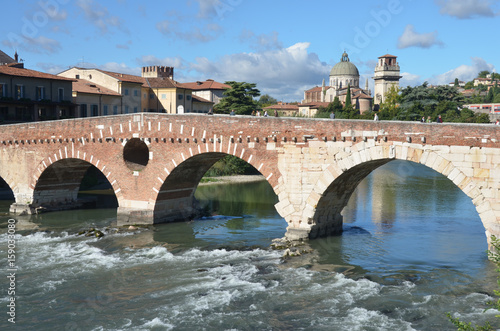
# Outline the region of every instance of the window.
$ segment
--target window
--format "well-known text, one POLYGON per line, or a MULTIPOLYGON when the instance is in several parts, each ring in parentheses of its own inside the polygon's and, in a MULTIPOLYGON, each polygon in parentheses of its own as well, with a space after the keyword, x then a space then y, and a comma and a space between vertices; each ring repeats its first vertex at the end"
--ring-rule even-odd
POLYGON ((80 117, 87 117, 87 105, 85 104, 81 104, 80 107, 80 117))
POLYGON ((45 87, 41 86, 37 86, 39 87, 36 87, 36 100, 38 101, 44 99, 45 99, 45 87))
POLYGON ((128 89, 124 89, 124 95, 128 96, 129 94, 129 90, 128 89))
POLYGON ((125 106, 125 112, 123 113, 128 114, 129 112, 129 106, 125 106))
POLYGON ((145 99, 147 98, 147 94, 145 92, 143 95, 144 100, 145 99))
POLYGON ((64 100, 64 88, 59 88, 58 91, 58 101, 61 102, 64 100))
POLYGON ((183 95, 181 94, 179 94, 178 97, 179 100, 182 100, 183 99, 183 95))
POLYGON ((113 114, 116 115, 118 114, 118 107, 119 106, 115 105, 113 107, 113 114))
POLYGON ((135 97, 139 96, 139 91, 136 89, 134 89, 134 96, 137 96, 135 97))
POLYGON ((154 94, 152 93, 148 96, 150 96, 150 99, 154 99, 154 94))
POLYGON ((108 105, 104 105, 103 108, 103 116, 107 116, 108 114, 108 105))
POLYGON ((8 91, 7 84, 4 84, 0 83, 0 98, 5 97, 9 96, 8 95, 8 91))
POLYGON ((76 74, 75 77, 76 79, 80 79, 80 75, 78 74, 76 74))
POLYGON ((137 113, 138 111, 138 107, 134 107, 134 113, 137 113))
POLYGON ((166 94, 162 94, 161 97, 162 99, 166 99, 167 98, 166 94))
POLYGON ((98 106, 96 105, 91 105, 91 116, 96 116, 100 115, 98 113, 98 106))
POLYGON ((191 100, 191 95, 186 95, 186 100, 189 100, 187 101, 191 100))
POLYGON ((15 94, 15 99, 20 100, 18 99, 24 98, 24 85, 16 85, 15 94))

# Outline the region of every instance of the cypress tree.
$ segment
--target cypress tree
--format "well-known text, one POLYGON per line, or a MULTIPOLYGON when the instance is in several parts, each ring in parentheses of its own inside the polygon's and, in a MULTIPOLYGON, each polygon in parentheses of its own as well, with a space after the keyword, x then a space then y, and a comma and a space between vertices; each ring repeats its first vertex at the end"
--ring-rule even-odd
POLYGON ((350 84, 348 84, 346 97, 345 100, 345 107, 351 106, 352 104, 351 97, 351 93, 350 84))

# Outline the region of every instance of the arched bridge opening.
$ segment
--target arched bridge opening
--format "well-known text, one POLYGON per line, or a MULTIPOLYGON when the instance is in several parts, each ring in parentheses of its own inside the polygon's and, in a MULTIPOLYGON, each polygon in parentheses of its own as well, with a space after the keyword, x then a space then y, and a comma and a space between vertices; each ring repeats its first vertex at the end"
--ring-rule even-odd
POLYGON ((453 265, 457 264, 472 263, 485 258, 484 253, 487 247, 480 217, 471 199, 451 180, 437 171, 426 166, 412 161, 394 160, 377 168, 359 182, 341 213, 343 218, 343 236, 324 238, 311 241, 311 246, 319 251, 323 263, 344 264, 352 264, 376 270, 380 264, 400 259, 402 265, 410 264, 426 270, 431 266, 447 264, 453 265))
MULTIPOLYGON (((218 152, 209 152, 196 155, 187 159, 176 167, 167 177, 162 185, 157 197, 155 208, 155 223, 182 220, 187 220, 204 215, 205 216, 215 213, 240 214, 237 209, 243 207, 234 202, 229 208, 228 204, 220 203, 219 199, 225 195, 220 192, 202 193, 198 192, 198 200, 196 194, 198 187, 204 176, 209 176, 208 181, 213 180, 217 181, 218 176, 228 175, 236 173, 251 175, 261 175, 259 171, 250 164, 239 158, 229 154, 218 152), (214 201, 211 197, 217 197, 214 201)), ((240 196, 243 198, 241 192, 232 192, 232 198, 240 196)), ((271 202, 275 203, 276 195, 271 202)), ((268 189, 274 194, 271 187, 268 189)), ((216 190, 221 190, 219 186, 216 190)), ((260 178, 265 181, 264 177, 260 178)))
POLYGON ((172 170, 163 183, 158 193, 154 210, 154 222, 157 223, 187 220, 201 215, 201 211, 195 200, 194 195, 197 187, 202 178, 205 174, 214 164, 225 156, 225 153, 214 152, 199 154, 187 159, 172 170))
POLYGON ((0 177, 0 200, 5 201, 12 201, 15 199, 13 191, 9 185, 4 179, 0 177))
MULTIPOLYGON (((369 191, 373 196, 362 200, 377 201, 378 206, 371 206, 373 212, 379 211, 378 221, 382 224, 390 224, 395 221, 390 219, 401 209, 409 209, 406 205, 412 205, 417 199, 422 209, 411 209, 415 218, 422 217, 425 210, 433 210, 433 217, 439 216, 449 219, 448 210, 456 207, 453 201, 457 200, 457 195, 462 195, 461 204, 467 204, 473 214, 471 218, 480 218, 477 208, 470 197, 465 194, 454 182, 434 169, 416 162, 406 160, 380 159, 361 163, 347 170, 331 182, 318 201, 314 216, 310 221, 312 225, 309 239, 341 234, 343 230, 344 217, 348 217, 348 222, 353 220, 352 210, 346 212, 346 206, 353 200, 352 193, 363 194, 356 190, 362 190, 369 191), (385 168, 391 169, 392 173, 388 174, 384 177, 398 176, 402 178, 413 176, 414 169, 420 169, 420 173, 431 173, 430 178, 437 178, 445 189, 436 188, 433 180, 421 177, 421 182, 427 181, 425 185, 414 185, 411 189, 405 188, 406 198, 398 192, 392 192, 390 196, 386 194, 385 188, 361 187, 368 175, 388 162, 392 163, 385 168)), ((378 174, 379 177, 384 175, 378 174)))
POLYGON ((343 173, 330 184, 319 201, 316 207, 316 211, 313 219, 309 221, 314 224, 309 235, 309 238, 325 237, 331 235, 337 235, 342 233, 343 223, 343 218, 341 213, 349 201, 352 194, 362 180, 374 170, 383 165, 391 161, 391 159, 384 159, 380 160, 375 160, 366 162, 353 167, 343 173))
POLYGON ((33 194, 33 200, 31 207, 34 213, 49 211, 95 207, 107 207, 116 208, 118 203, 110 184, 106 177, 94 166, 90 163, 79 159, 69 158, 57 161, 53 163, 43 171, 36 183, 33 194), (100 204, 104 200, 108 201, 106 205, 100 204))

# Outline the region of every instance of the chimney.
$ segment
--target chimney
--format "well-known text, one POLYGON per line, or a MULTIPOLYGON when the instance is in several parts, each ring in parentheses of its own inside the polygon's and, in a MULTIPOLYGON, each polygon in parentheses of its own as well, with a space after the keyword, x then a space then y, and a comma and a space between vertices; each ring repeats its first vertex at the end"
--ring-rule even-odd
POLYGON ((14 55, 14 59, 16 63, 19 63, 19 57, 17 51, 16 51, 14 55))

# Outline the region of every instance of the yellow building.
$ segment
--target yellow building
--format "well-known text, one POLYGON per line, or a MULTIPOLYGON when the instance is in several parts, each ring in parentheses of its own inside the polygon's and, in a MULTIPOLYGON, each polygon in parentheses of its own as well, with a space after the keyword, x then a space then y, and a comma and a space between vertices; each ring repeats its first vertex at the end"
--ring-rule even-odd
MULTIPOLYGON (((158 112, 179 114, 192 112, 193 108, 192 95, 192 90, 186 87, 182 84, 173 80, 173 68, 162 66, 150 66, 143 67, 141 76, 130 75, 97 69, 80 68, 74 67, 58 74, 60 76, 69 78, 82 79, 97 86, 103 87, 120 95, 121 101, 117 112, 108 110, 108 114, 123 114, 141 112, 158 112)), ((104 109, 98 108, 97 113, 102 114, 106 113, 104 109)), ((77 98, 76 103, 81 104, 86 104, 77 98)))

